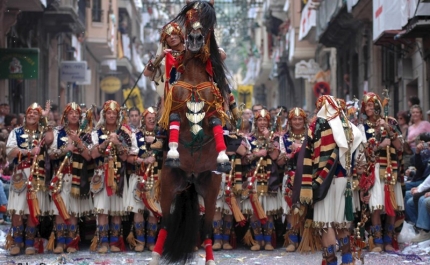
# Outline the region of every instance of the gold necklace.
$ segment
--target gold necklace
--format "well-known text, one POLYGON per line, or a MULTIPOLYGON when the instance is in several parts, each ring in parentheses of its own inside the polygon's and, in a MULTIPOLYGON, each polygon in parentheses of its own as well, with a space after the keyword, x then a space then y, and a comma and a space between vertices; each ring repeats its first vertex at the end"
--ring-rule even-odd
POLYGON ((153 131, 147 131, 145 130, 144 132, 145 136, 155 136, 155 132, 153 131))
POLYGON ((25 128, 24 130, 25 134, 30 135, 34 135, 37 131, 37 129, 33 130, 27 129, 25 128))
POLYGON ((373 123, 368 120, 366 120, 366 123, 369 127, 374 128, 376 125, 376 123, 373 123))
POLYGON ((107 130, 103 127, 102 126, 101 130, 103 134, 100 136, 100 139, 107 139, 108 136, 111 132, 107 130))
POLYGON ((70 129, 67 125, 65 128, 65 130, 67 135, 69 135, 73 132, 77 133, 78 130, 74 130, 70 129))
POLYGON ((298 134, 296 134, 291 131, 291 137, 298 140, 301 139, 303 139, 305 134, 303 133, 305 132, 298 134))
POLYGON ((176 58, 181 55, 184 51, 185 50, 181 51, 176 51, 172 50, 171 53, 174 58, 176 58))

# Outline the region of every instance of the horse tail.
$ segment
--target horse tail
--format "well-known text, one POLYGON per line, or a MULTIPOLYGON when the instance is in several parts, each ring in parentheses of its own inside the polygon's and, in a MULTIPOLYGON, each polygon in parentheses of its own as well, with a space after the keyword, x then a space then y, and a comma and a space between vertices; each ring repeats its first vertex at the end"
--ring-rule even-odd
POLYGON ((199 209, 198 196, 194 184, 191 184, 190 187, 179 194, 177 194, 173 206, 174 207, 168 217, 166 228, 168 232, 164 247, 163 258, 170 263, 185 262, 194 258, 194 249, 196 246, 198 237, 199 209))

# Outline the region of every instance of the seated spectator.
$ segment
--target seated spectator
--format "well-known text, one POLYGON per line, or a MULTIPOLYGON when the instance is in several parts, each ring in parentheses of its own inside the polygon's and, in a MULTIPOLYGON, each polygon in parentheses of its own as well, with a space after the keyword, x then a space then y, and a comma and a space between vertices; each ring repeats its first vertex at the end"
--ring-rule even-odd
POLYGON ((425 181, 421 184, 425 184, 427 182, 427 188, 421 188, 426 185, 415 187, 410 191, 406 192, 405 200, 407 200, 405 208, 407 220, 408 220, 415 224, 420 233, 410 241, 415 242, 420 242, 425 241, 430 239, 430 213, 426 207, 430 204, 430 181, 425 181), (424 189, 428 191, 424 193, 419 191, 424 189))
MULTIPOLYGON (((411 242, 421 242, 430 239, 430 213, 427 209, 427 205, 430 198, 430 164, 427 162, 426 168, 424 172, 427 173, 425 180, 421 184, 416 187, 411 188, 411 190, 406 192, 405 199, 405 205, 406 219, 414 223, 421 232, 411 242)), ((424 147, 424 143, 422 142, 417 145, 416 149, 422 151, 424 147)))
POLYGON ((416 147, 415 154, 411 159, 411 165, 415 168, 416 172, 410 168, 407 169, 405 173, 408 177, 409 182, 408 180, 405 184, 406 191, 410 190, 415 187, 416 187, 422 183, 430 173, 430 168, 428 165, 430 162, 430 151, 428 148, 424 149, 424 142, 420 144, 421 148, 416 147))

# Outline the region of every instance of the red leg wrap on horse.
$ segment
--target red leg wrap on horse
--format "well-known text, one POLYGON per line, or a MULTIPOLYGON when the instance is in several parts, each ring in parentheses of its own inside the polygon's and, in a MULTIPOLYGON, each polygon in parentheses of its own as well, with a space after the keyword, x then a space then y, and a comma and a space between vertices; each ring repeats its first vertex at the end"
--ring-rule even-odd
POLYGON ((174 142, 178 143, 179 135, 180 122, 178 121, 173 121, 171 122, 169 127, 170 131, 170 135, 169 142, 174 142))
POLYGON ((154 247, 153 251, 158 253, 161 257, 164 246, 165 241, 167 236, 167 232, 166 229, 162 228, 163 229, 160 229, 156 243, 154 247))
POLYGON ((226 150, 226 146, 224 140, 223 134, 223 130, 221 126, 222 125, 217 125, 213 127, 213 131, 216 145, 216 150, 218 153, 226 150))
POLYGON ((213 252, 212 247, 212 240, 210 239, 206 239, 205 238, 204 243, 206 254, 206 261, 213 260, 214 260, 213 252))

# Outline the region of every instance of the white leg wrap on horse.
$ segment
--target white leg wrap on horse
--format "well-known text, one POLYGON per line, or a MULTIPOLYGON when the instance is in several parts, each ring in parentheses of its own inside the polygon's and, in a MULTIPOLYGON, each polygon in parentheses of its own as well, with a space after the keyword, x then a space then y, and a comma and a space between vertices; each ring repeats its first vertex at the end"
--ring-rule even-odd
POLYGON ((149 265, 159 265, 160 259, 161 258, 160 254, 159 254, 156 252, 152 252, 152 258, 150 262, 149 261, 149 265))
POLYGON ((177 151, 178 145, 178 143, 174 142, 170 142, 169 145, 169 150, 167 154, 168 159, 169 158, 173 158, 174 159, 179 158, 179 152, 177 151))
POLYGON ((229 162, 229 159, 227 155, 226 154, 225 150, 220 152, 219 153, 217 159, 217 163, 224 163, 229 162))
POLYGON ((205 265, 216 265, 215 261, 213 260, 210 260, 206 261, 205 265))

